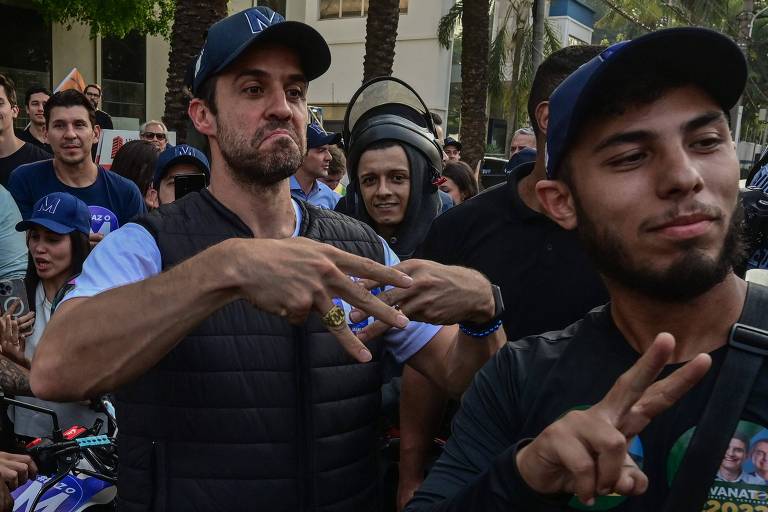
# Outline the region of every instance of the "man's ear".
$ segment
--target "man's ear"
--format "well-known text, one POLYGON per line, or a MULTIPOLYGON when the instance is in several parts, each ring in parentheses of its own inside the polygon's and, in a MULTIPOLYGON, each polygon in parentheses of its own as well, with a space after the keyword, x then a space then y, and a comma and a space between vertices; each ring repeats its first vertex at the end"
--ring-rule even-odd
POLYGON ((145 203, 151 208, 159 208, 159 200, 157 190, 156 191, 152 185, 150 185, 145 194, 145 203))
POLYGON ((199 132, 204 135, 210 135, 212 136, 216 134, 216 118, 212 113, 206 103, 202 100, 198 98, 192 98, 189 103, 188 110, 189 117, 199 132))
POLYGON ((14 119, 16 119, 18 116, 20 112, 20 109, 18 105, 15 105, 11 107, 12 117, 14 119))
POLYGON ((546 135, 547 131, 549 112, 549 101, 543 101, 536 106, 535 113, 536 121, 540 132, 544 135, 546 135))
POLYGON ((101 136, 101 127, 98 125, 94 125, 93 129, 94 133, 94 137, 93 144, 98 144, 99 141, 101 136))
POLYGON ((557 180, 540 180, 535 184, 537 197, 545 212, 551 219, 567 230, 571 230, 577 228, 578 220, 572 194, 568 186, 564 182, 557 180))

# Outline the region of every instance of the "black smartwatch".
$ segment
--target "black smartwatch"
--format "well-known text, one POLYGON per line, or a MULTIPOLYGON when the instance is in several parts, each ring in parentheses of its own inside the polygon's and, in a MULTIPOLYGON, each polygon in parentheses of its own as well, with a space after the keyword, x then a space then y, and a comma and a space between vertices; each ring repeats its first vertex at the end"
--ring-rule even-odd
POLYGON ((497 285, 491 284, 491 288, 494 300, 494 317, 487 322, 480 324, 468 322, 463 322, 459 323, 460 330, 466 335, 474 337, 485 337, 491 334, 500 328, 502 324, 501 316, 504 314, 504 306, 500 288, 497 285))

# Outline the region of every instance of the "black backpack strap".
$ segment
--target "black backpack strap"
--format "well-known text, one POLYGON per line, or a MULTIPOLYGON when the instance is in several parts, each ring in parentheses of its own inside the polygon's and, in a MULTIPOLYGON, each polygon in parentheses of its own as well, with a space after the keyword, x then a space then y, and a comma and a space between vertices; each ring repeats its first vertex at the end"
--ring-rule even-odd
POLYGON ((744 307, 739 321, 732 327, 729 338, 729 348, 712 393, 694 433, 674 480, 664 507, 664 512, 701 511, 708 496, 708 492, 740 419, 741 414, 768 353, 768 288, 749 282, 744 307))

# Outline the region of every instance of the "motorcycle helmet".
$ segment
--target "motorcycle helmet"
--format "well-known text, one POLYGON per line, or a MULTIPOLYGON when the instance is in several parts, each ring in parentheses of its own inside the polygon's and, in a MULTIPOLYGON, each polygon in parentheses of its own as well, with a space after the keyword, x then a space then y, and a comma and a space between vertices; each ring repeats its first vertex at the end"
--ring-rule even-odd
POLYGON ((353 96, 346 111, 343 131, 347 160, 349 183, 346 196, 340 202, 336 209, 370 225, 374 224, 364 204, 358 179, 358 165, 361 155, 374 143, 393 142, 403 147, 409 162, 411 188, 405 215, 393 234, 386 240, 395 253, 402 259, 410 258, 426 235, 433 219, 439 214, 441 205, 437 190, 442 168, 442 151, 436 139, 436 135, 430 112, 418 94, 405 82, 393 77, 377 77, 363 84, 353 96))

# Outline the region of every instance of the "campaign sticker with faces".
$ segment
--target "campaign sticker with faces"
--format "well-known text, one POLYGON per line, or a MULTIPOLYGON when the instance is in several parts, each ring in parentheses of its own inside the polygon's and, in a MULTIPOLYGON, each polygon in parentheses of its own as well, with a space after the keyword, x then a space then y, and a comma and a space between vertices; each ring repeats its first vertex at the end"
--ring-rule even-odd
MULTIPOLYGON (((754 423, 740 420, 727 448, 709 491, 707 499, 701 511, 705 512, 768 512, 768 429, 754 423)), ((682 461, 695 429, 693 426, 681 436, 673 446, 667 461, 667 478, 670 486, 682 461)))
POLYGON ((106 235, 119 228, 119 224, 117 215, 108 209, 100 206, 89 206, 89 210, 91 215, 91 232, 106 235))

